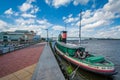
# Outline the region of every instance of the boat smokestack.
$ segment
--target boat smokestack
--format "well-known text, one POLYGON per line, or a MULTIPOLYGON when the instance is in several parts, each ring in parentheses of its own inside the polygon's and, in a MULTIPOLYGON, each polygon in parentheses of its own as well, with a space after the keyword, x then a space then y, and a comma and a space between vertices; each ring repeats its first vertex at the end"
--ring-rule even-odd
POLYGON ((66 43, 67 37, 67 31, 62 31, 62 42, 66 43))

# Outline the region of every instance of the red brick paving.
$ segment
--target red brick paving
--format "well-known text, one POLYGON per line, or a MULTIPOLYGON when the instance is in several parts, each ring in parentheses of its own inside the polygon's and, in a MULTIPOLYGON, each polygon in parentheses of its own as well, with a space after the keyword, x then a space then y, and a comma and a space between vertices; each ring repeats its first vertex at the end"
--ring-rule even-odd
POLYGON ((14 72, 24 68, 38 62, 38 60, 43 50, 45 44, 35 44, 37 45, 33 45, 27 48, 26 48, 19 50, 9 53, 5 54, 0 56, 0 77, 2 77, 6 75, 10 74, 14 72))

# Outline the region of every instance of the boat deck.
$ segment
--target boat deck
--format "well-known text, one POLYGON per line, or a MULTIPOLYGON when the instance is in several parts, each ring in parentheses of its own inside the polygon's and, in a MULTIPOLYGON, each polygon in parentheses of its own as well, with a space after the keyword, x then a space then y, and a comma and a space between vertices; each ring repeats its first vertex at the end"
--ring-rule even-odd
POLYGON ((49 45, 46 45, 44 49, 42 54, 41 55, 36 69, 32 78, 32 80, 65 80, 65 79, 62 73, 56 60, 55 57, 52 52, 49 45))

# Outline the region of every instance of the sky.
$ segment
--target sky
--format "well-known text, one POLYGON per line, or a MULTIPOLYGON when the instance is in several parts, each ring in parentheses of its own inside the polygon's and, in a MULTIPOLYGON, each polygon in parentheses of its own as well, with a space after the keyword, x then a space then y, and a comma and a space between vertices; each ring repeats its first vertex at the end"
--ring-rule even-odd
POLYGON ((68 33, 68 37, 78 37, 79 32, 80 16, 80 11, 82 11, 81 14, 82 18, 81 19, 81 36, 84 37, 104 38, 120 38, 120 0, 13 0, 7 1, 9 0, 2 0, 4 1, 0 1, 0 32, 5 31, 25 30, 29 30, 30 31, 32 30, 36 32, 37 34, 43 36, 41 37, 46 37, 46 30, 44 29, 48 29, 49 35, 49 37, 57 37, 60 32, 66 29, 64 28, 66 27, 68 33))

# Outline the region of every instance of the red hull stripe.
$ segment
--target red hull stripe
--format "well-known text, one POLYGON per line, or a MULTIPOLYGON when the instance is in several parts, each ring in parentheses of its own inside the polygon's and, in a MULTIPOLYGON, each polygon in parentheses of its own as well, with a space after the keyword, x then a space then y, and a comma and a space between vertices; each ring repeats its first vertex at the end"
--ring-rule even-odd
POLYGON ((63 55, 58 51, 60 55, 61 55, 66 59, 73 63, 73 64, 78 65, 81 67, 90 71, 99 72, 109 72, 107 73, 112 72, 115 70, 102 70, 89 67, 82 64, 67 57, 68 56, 63 55))

